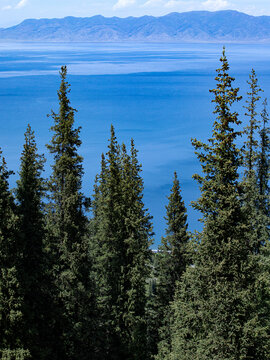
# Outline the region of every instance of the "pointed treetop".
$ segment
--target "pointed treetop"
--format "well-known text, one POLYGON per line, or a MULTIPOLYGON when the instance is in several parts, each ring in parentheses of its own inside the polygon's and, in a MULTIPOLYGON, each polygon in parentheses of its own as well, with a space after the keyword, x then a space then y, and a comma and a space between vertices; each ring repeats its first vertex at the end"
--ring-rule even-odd
POLYGON ((217 70, 218 74, 216 77, 217 84, 215 89, 209 91, 214 94, 215 111, 216 119, 213 124, 212 137, 205 143, 201 142, 196 139, 192 139, 192 143, 195 149, 195 153, 201 163, 204 176, 196 173, 193 177, 200 183, 202 196, 197 202, 193 203, 194 207, 199 210, 204 214, 204 218, 211 214, 216 214, 217 208, 227 201, 228 197, 232 195, 234 184, 235 186, 239 179, 238 169, 240 162, 240 153, 235 141, 241 134, 237 129, 235 125, 241 124, 238 114, 232 107, 236 102, 240 101, 242 97, 238 95, 239 88, 233 87, 234 78, 229 75, 229 66, 224 49, 223 54, 220 60, 222 66, 217 70))
POLYGON ((254 69, 252 69, 251 73, 247 82, 249 86, 249 91, 247 92, 248 98, 244 107, 247 110, 245 114, 249 119, 248 125, 245 127, 244 132, 247 136, 246 140, 244 144, 244 162, 246 166, 247 170, 247 176, 249 177, 254 175, 255 167, 258 157, 258 142, 256 138, 256 133, 260 126, 260 119, 256 118, 258 114, 256 110, 257 104, 261 97, 259 93, 263 91, 258 84, 258 80, 254 69))
POLYGON ((168 197, 169 203, 166 207, 167 213, 165 219, 167 222, 167 226, 166 232, 168 235, 171 234, 177 236, 179 231, 183 229, 187 230, 187 225, 186 221, 187 219, 186 208, 183 200, 181 194, 180 185, 176 170, 174 173, 173 184, 170 195, 168 197))

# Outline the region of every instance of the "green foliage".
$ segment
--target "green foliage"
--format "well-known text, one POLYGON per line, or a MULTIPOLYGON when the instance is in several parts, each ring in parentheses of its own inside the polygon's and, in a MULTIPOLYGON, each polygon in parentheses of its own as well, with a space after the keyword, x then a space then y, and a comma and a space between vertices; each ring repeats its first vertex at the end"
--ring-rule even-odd
POLYGON ((146 359, 151 358, 157 353, 157 347, 159 340, 159 329, 161 321, 159 311, 159 304, 157 300, 157 253, 152 252, 150 267, 151 271, 147 283, 147 294, 146 313, 145 313, 147 328, 147 349, 148 353, 146 359))
POLYGON ((15 213, 15 206, 13 197, 9 190, 8 178, 13 173, 7 170, 6 163, 0 150, 0 216, 1 220, 0 225, 0 339, 1 343, 0 348, 12 349, 21 348, 21 334, 23 297, 22 297, 19 279, 19 272, 17 266, 17 262, 20 254, 18 253, 16 244, 17 234, 16 224, 17 220, 15 213))
POLYGON ((216 118, 210 138, 206 144, 193 138, 192 142, 202 167, 202 173, 193 176, 200 183, 201 197, 192 205, 202 213, 203 231, 193 235, 193 242, 189 239, 186 210, 176 172, 166 208, 167 230, 157 254, 148 249, 152 242, 152 218, 143 203, 144 187, 138 153, 132 139, 129 153, 124 145, 118 144, 113 125, 107 155, 102 155, 100 172, 95 181, 91 220, 86 215, 91 201, 82 194, 83 160, 77 151, 81 145, 80 128, 75 128, 74 117, 76 110, 70 105, 66 66, 60 70, 61 84, 58 92, 59 112, 51 112, 53 136, 48 148, 53 157, 52 174, 46 186, 42 175, 45 157, 38 155, 34 134, 29 124, 26 131, 19 176, 14 198, 9 188, 9 172, 0 150, 0 359, 5 360, 145 360, 155 358, 159 360, 270 360, 270 319, 269 176, 270 131, 266 100, 259 120, 257 108, 261 91, 254 69, 248 81, 250 88, 245 108, 249 123, 243 131, 237 130, 241 122, 233 107, 240 100, 239 89, 233 87, 234 78, 229 75, 229 66, 224 49, 216 78, 217 86, 211 92, 214 96, 216 118), (242 150, 237 147, 238 137, 244 134, 246 138, 242 150), (244 166, 244 176, 238 175, 244 166))
POLYGON ((23 360, 32 359, 28 350, 18 349, 14 350, 0 350, 1 360, 23 360))
POLYGON ((122 148, 122 160, 123 166, 122 183, 123 203, 125 206, 124 212, 125 216, 124 220, 126 233, 124 241, 126 248, 126 272, 125 276, 128 280, 126 286, 128 298, 125 305, 126 311, 125 319, 126 325, 129 331, 129 350, 132 359, 145 359, 146 349, 146 329, 145 316, 146 294, 146 280, 149 275, 149 262, 151 254, 149 248, 151 241, 152 230, 151 217, 144 208, 143 197, 143 181, 140 175, 141 171, 141 166, 138 161, 137 154, 133 140, 131 140, 131 155, 127 156, 124 145, 122 148))
POLYGON ((241 163, 240 153, 235 142, 239 134, 236 128, 240 123, 237 113, 231 111, 231 106, 240 99, 237 88, 233 88, 232 84, 234 79, 228 75, 229 67, 224 49, 221 59, 221 68, 217 70, 217 88, 211 91, 215 96, 215 113, 217 117, 214 123, 212 136, 206 145, 197 140, 192 141, 201 164, 204 176, 200 175, 195 175, 201 186, 202 195, 194 205, 203 215, 204 228, 200 236, 195 258, 194 266, 188 268, 184 275, 173 305, 174 315, 172 351, 167 358, 171 360, 191 360, 221 359, 225 360, 264 359, 269 359, 269 337, 264 322, 264 318, 259 318, 258 314, 267 310, 257 293, 263 293, 266 288, 266 283, 257 281, 260 275, 258 256, 253 255, 253 244, 249 240, 251 235, 246 214, 242 207, 238 168, 241 163))
POLYGON ((171 303, 174 298, 178 282, 179 282, 189 263, 187 246, 188 246, 189 237, 187 231, 188 230, 186 209, 181 194, 179 181, 175 171, 174 176, 173 185, 170 196, 168 197, 169 203, 166 207, 167 215, 165 218, 167 222, 166 237, 162 239, 162 244, 157 255, 157 269, 158 283, 157 290, 158 316, 160 324, 158 331, 159 335, 158 354, 157 359, 162 359, 170 352, 171 342, 171 324, 172 320, 171 303))
POLYGON ((258 174, 259 196, 260 194, 259 203, 259 207, 262 213, 269 219, 270 215, 270 206, 269 202, 270 192, 269 182, 270 174, 270 136, 269 117, 267 109, 267 99, 265 99, 263 103, 263 110, 261 114, 262 125, 260 129, 260 142, 259 146, 258 169, 258 174))
POLYGON ((121 191, 119 157, 119 149, 114 132, 113 127, 112 129, 108 155, 108 164, 103 155, 102 157, 101 172, 98 178, 99 184, 96 184, 93 205, 94 220, 93 220, 95 232, 94 235, 97 245, 96 262, 99 288, 98 301, 100 314, 101 326, 103 333, 104 343, 100 357, 107 358, 109 355, 113 359, 124 350, 121 346, 121 327, 123 323, 121 316, 124 310, 121 297, 122 281, 122 257, 123 245, 121 242, 121 206, 120 197, 121 191))
POLYGON ((17 182, 16 192, 18 221, 17 222, 18 235, 16 241, 16 249, 18 253, 18 258, 16 262, 16 267, 19 271, 19 281, 21 294, 23 301, 22 312, 23 316, 22 331, 22 340, 24 347, 28 349, 33 357, 39 359, 45 358, 48 354, 46 334, 48 330, 48 322, 44 319, 48 318, 47 310, 49 307, 47 295, 44 289, 48 280, 44 249, 44 227, 43 204, 42 200, 44 193, 44 182, 41 176, 43 169, 44 157, 38 155, 34 134, 29 124, 25 134, 25 142, 21 158, 21 165, 20 178, 17 182))
POLYGON ((6 266, 12 263, 13 254, 11 252, 15 245, 14 235, 15 233, 15 213, 15 206, 13 197, 9 190, 9 186, 8 181, 9 177, 13 172, 7 170, 7 167, 5 159, 2 155, 2 151, 0 149, 0 211, 1 225, 0 230, 1 248, 0 252, 1 260, 1 265, 6 266))
POLYGON ((95 194, 93 203, 95 238, 97 245, 97 265, 99 277, 98 281, 100 289, 99 294, 99 304, 103 328, 106 333, 104 351, 104 356, 113 359, 145 359, 146 324, 144 319, 146 298, 145 290, 149 269, 147 265, 150 257, 149 247, 151 232, 151 219, 144 207, 142 199, 143 183, 140 176, 141 168, 137 159, 137 151, 132 140, 131 145, 131 155, 127 154, 125 146, 120 149, 115 136, 114 128, 112 127, 107 159, 102 155, 101 171, 95 186, 95 194))
POLYGON ((48 148, 54 156, 53 173, 49 185, 51 202, 49 208, 47 224, 50 242, 48 246, 54 259, 53 274, 57 291, 56 298, 56 314, 55 333, 58 356, 62 359, 88 359, 93 352, 95 339, 94 332, 94 304, 93 281, 91 275, 91 261, 88 240, 86 236, 88 221, 84 211, 89 206, 89 201, 83 195, 81 191, 83 171, 82 164, 82 157, 78 155, 77 150, 81 143, 79 136, 80 128, 74 129, 74 110, 71 106, 68 98, 69 86, 66 80, 67 71, 66 67, 61 67, 61 84, 58 92, 59 104, 59 114, 52 112, 54 123, 51 129, 54 133, 48 148))
MULTIPOLYGON (((267 226, 267 222, 268 222, 266 214, 261 210, 260 199, 262 199, 262 195, 260 195, 260 184, 258 187, 258 182, 257 167, 259 166, 258 172, 261 172, 262 166, 258 162, 261 158, 259 151, 259 145, 257 133, 260 127, 261 121, 256 117, 258 116, 257 109, 257 103, 260 99, 259 93, 262 91, 259 86, 255 71, 252 69, 249 83, 250 89, 248 93, 247 107, 246 105, 247 112, 246 115, 249 120, 247 125, 244 130, 244 134, 246 135, 246 139, 243 150, 243 162, 245 167, 245 171, 242 183, 243 189, 243 209, 246 213, 246 215, 250 229, 250 242, 253 243, 255 253, 259 252, 262 244, 264 244, 268 241, 269 237, 267 226)), ((264 113, 266 117, 266 109, 264 113)))
POLYGON ((158 288, 162 304, 166 306, 169 302, 173 300, 177 284, 186 268, 188 261, 187 247, 189 238, 187 231, 188 226, 187 223, 187 218, 186 209, 180 191, 180 187, 176 172, 174 174, 173 186, 169 198, 168 196, 169 203, 166 207, 167 213, 166 220, 167 222, 166 237, 162 238, 162 244, 159 248, 158 259, 159 285, 158 288))
POLYGON ((250 89, 247 94, 248 98, 246 102, 248 104, 245 107, 247 111, 245 115, 249 118, 248 125, 245 127, 244 132, 246 134, 247 140, 245 141, 244 154, 244 162, 246 167, 246 171, 248 174, 248 176, 252 176, 252 170, 254 172, 258 157, 258 142, 256 136, 256 132, 260 126, 260 121, 257 117, 258 113, 257 112, 257 104, 261 97, 259 95, 262 90, 258 84, 258 80, 254 69, 252 69, 248 83, 250 89))

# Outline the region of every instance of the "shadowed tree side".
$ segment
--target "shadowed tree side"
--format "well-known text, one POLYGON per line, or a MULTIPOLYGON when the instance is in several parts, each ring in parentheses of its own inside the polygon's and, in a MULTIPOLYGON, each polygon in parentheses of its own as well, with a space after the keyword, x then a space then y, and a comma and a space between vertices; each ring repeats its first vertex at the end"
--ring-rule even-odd
POLYGON ((127 153, 124 144, 122 147, 122 162, 123 172, 122 177, 123 185, 122 189, 123 193, 123 200, 125 217, 124 221, 125 223, 126 233, 124 241, 126 245, 126 259, 125 290, 128 296, 125 306, 126 311, 125 320, 128 338, 129 359, 140 360, 146 359, 147 354, 145 310, 146 306, 146 282, 149 276, 150 269, 149 266, 151 254, 149 247, 152 242, 152 218, 144 206, 143 197, 143 192, 144 188, 141 173, 142 169, 137 157, 138 151, 135 147, 134 141, 132 138, 131 143, 130 157, 127 153))
POLYGON ((97 178, 93 204, 92 202, 94 216, 93 223, 94 235, 97 251, 97 269, 99 289, 99 302, 100 317, 104 334, 103 354, 101 359, 145 359, 146 347, 146 335, 145 310, 146 296, 145 289, 149 269, 148 264, 150 253, 149 247, 151 234, 151 218, 144 208, 143 200, 143 183, 140 175, 141 169, 137 159, 137 151, 132 140, 131 147, 131 155, 127 154, 125 144, 120 148, 116 138, 114 129, 112 125, 107 156, 102 156, 101 173, 97 178))
POLYGON ((262 90, 259 85, 255 70, 253 68, 247 82, 249 86, 249 91, 247 92, 248 98, 246 101, 247 106, 244 106, 247 112, 244 114, 249 118, 248 125, 245 127, 244 132, 247 138, 244 145, 245 145, 243 150, 244 154, 244 160, 246 171, 246 176, 251 176, 254 171, 257 162, 258 154, 258 141, 256 137, 256 133, 260 127, 260 119, 258 119, 257 106, 261 96, 259 95, 262 90))
POLYGON ((213 89, 216 119, 213 126, 212 136, 206 144, 194 139, 193 143, 199 160, 201 162, 203 175, 194 175, 201 187, 201 196, 194 207, 202 212, 204 227, 199 237, 197 249, 195 256, 194 267, 189 267, 183 277, 173 305, 174 315, 174 322, 172 328, 172 351, 166 359, 175 360, 219 360, 269 359, 269 338, 265 324, 265 318, 258 316, 264 306, 260 294, 265 292, 266 286, 265 281, 258 281, 261 273, 259 261, 253 252, 253 244, 249 241, 251 235, 249 225, 249 220, 242 208, 241 194, 242 188, 239 182, 239 175, 238 171, 241 164, 240 150, 236 147, 236 141, 240 133, 237 128, 240 123, 237 113, 232 110, 233 104, 241 99, 238 95, 238 88, 233 87, 234 78, 229 75, 229 66, 224 50, 221 59, 221 66, 217 71, 217 87, 213 89))
POLYGON ((172 319, 171 304, 174 298, 177 286, 189 263, 188 250, 187 248, 189 239, 186 209, 181 194, 179 181, 175 171, 171 193, 168 198, 169 202, 166 208, 167 214, 165 218, 167 223, 166 236, 162 238, 162 242, 157 255, 157 276, 158 280, 157 289, 158 318, 160 322, 158 333, 158 354, 157 359, 163 359, 166 355, 170 353, 171 347, 171 323, 172 319))
POLYGON ((20 285, 22 290, 23 304, 22 310, 23 316, 23 339, 24 347, 29 349, 32 357, 36 359, 45 359, 49 356, 51 356, 49 335, 50 329, 48 308, 50 309, 50 303, 48 295, 49 291, 48 264, 45 258, 44 245, 45 230, 44 221, 44 207, 43 200, 45 188, 44 187, 44 181, 41 177, 45 160, 43 156, 38 155, 34 134, 29 124, 25 134, 25 141, 21 158, 21 164, 20 177, 17 182, 16 195, 18 220, 17 224, 18 228, 18 233, 17 246, 20 256, 16 265, 19 270, 20 285))
POLYGON ((260 197, 257 179, 258 178, 257 171, 259 156, 259 151, 258 130, 260 129, 261 121, 258 115, 257 109, 260 98, 260 93, 262 90, 258 84, 258 80, 254 69, 253 68, 247 82, 249 86, 249 91, 247 92, 248 98, 246 102, 247 104, 245 107, 247 111, 245 114, 248 119, 248 125, 244 128, 245 142, 242 150, 243 154, 244 175, 242 180, 243 192, 243 208, 249 220, 251 238, 250 239, 253 243, 255 253, 258 253, 262 244, 263 244, 268 240, 265 215, 260 210, 258 201, 260 197))
MULTIPOLYGON (((260 199, 259 200, 259 207, 260 211, 264 214, 269 221, 270 214, 270 203, 269 205, 270 197, 270 189, 269 185, 270 171, 270 136, 269 117, 267 109, 267 99, 265 99, 263 103, 263 110, 261 114, 261 121, 262 123, 259 134, 260 134, 259 154, 258 159, 258 182, 260 199)), ((269 228, 269 222, 268 223, 269 228)))
POLYGON ((89 252, 89 241, 86 236, 88 220, 84 212, 88 208, 89 202, 83 195, 81 191, 83 174, 82 159, 78 152, 81 142, 79 135, 80 128, 74 128, 74 114, 76 110, 71 107, 68 97, 69 85, 66 80, 67 70, 64 65, 60 70, 61 84, 58 92, 59 106, 59 112, 50 114, 55 122, 51 129, 53 133, 51 143, 47 146, 54 158, 53 171, 49 184, 50 196, 50 204, 48 218, 48 227, 51 253, 54 258, 53 274, 57 291, 56 299, 58 316, 56 320, 56 345, 57 359, 87 359, 94 352, 95 336, 95 307, 94 284, 91 275, 91 258, 89 252))
POLYGON ((123 235, 121 192, 121 178, 119 158, 119 148, 113 127, 111 127, 111 136, 108 148, 107 159, 102 154, 101 172, 97 179, 92 207, 94 216, 93 222, 94 232, 94 241, 96 244, 96 269, 99 287, 98 294, 98 306, 100 319, 101 337, 104 341, 100 344, 99 355, 100 359, 118 359, 126 355, 123 345, 121 347, 121 338, 123 307, 122 291, 124 244, 122 243, 123 235))
POLYGON ((20 270, 18 267, 18 261, 21 255, 17 245, 18 231, 16 225, 18 219, 16 215, 16 211, 14 199, 9 190, 9 185, 8 180, 12 172, 7 170, 6 162, 0 149, 0 240, 0 354, 3 359, 12 360, 19 356, 22 360, 31 358, 28 349, 23 349, 23 335, 22 331, 23 315, 22 311, 23 307, 23 295, 19 277, 20 275, 20 270))

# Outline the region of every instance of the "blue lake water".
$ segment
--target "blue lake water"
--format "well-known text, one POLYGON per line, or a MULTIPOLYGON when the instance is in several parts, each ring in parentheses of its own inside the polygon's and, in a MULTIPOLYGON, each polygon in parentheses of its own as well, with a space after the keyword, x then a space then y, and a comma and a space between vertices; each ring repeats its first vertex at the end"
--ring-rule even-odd
MULTIPOLYGON (((44 152, 48 160, 46 175, 50 172, 49 166, 51 159, 44 145, 50 141, 52 120, 46 116, 52 109, 57 111, 57 97, 56 92, 59 86, 58 72, 61 65, 68 65, 68 79, 71 84, 71 104, 79 111, 76 115, 76 125, 82 125, 81 136, 83 143, 80 151, 84 158, 85 174, 83 188, 87 195, 92 194, 94 176, 99 170, 101 153, 106 152, 111 122, 115 127, 119 142, 128 143, 132 136, 139 151, 139 158, 143 165, 143 174, 145 185, 145 203, 154 218, 155 248, 164 232, 165 222, 163 218, 174 171, 178 171, 182 189, 182 194, 188 209, 190 230, 200 229, 201 225, 197 221, 199 215, 188 204, 199 197, 199 190, 191 175, 200 169, 190 141, 192 136, 204 140, 209 137, 214 116, 209 89, 215 87, 215 70, 218 66, 222 48, 221 44, 60 44, 0 43, 0 145, 7 160, 9 168, 17 172, 23 141, 23 134, 28 122, 35 131, 40 152, 44 152)), ((253 66, 256 70, 261 87, 265 90, 264 96, 270 96, 270 45, 244 45, 228 44, 226 47, 232 75, 236 77, 235 85, 240 87, 240 92, 244 97, 247 90, 246 81, 253 66)), ((244 121, 244 99, 236 108, 244 121)), ((11 186, 14 186, 18 174, 11 178, 11 186)))

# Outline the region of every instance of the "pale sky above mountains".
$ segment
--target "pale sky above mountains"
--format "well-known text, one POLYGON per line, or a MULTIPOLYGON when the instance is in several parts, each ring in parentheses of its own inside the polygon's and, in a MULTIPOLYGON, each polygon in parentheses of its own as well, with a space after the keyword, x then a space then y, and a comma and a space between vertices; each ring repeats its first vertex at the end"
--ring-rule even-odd
POLYGON ((17 24, 23 20, 29 18, 47 18, 71 16, 83 17, 87 17, 99 14, 110 17, 115 16, 123 17, 149 15, 160 16, 172 12, 182 12, 196 10, 206 10, 213 11, 230 9, 239 11, 254 15, 270 15, 270 0, 0 0, 0 27, 7 27, 17 24))

